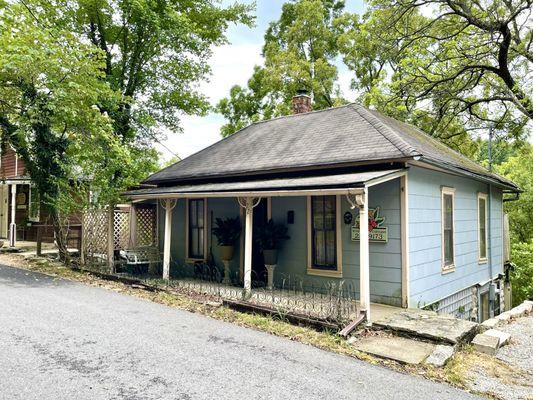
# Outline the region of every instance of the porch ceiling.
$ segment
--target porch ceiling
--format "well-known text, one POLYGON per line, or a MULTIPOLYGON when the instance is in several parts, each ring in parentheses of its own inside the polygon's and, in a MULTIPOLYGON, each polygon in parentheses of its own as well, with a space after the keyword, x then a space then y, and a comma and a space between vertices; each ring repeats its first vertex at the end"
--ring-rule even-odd
POLYGON ((334 194, 357 193, 365 186, 379 183, 386 180, 395 178, 403 173, 404 169, 373 171, 304 177, 233 182, 204 183, 193 185, 183 185, 142 189, 129 191, 123 194, 132 199, 184 198, 189 197, 229 197, 250 196, 254 197, 271 196, 295 196, 318 192, 322 194, 334 194))

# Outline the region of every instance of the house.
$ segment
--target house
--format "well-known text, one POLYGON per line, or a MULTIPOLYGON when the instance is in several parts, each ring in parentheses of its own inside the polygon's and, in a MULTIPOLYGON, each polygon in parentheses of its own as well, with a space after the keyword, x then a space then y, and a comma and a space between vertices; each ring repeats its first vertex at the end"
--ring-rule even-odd
POLYGON ((15 246, 16 240, 23 240, 36 241, 37 231, 35 226, 40 220, 40 204, 24 162, 11 147, 7 146, 1 153, 0 162, 0 238, 8 239, 11 247, 15 246))
MULTIPOLYGON (((37 191, 24 162, 11 146, 7 146, 1 151, 0 162, 0 239, 7 239, 11 248, 16 246, 17 240, 35 242, 40 234, 43 242, 53 242, 53 230, 45 209, 42 205, 37 191)), ((80 222, 78 216, 72 215, 69 219, 71 223, 70 228, 74 231, 76 224, 79 228, 80 222)))
POLYGON ((160 244, 163 251, 163 276, 167 278, 182 265, 204 261, 211 257, 216 264, 221 264, 220 249, 212 238, 211 229, 216 218, 240 216, 244 231, 229 268, 240 276, 246 290, 252 290, 253 275, 264 270, 253 235, 256 228, 270 220, 287 225, 289 238, 280 249, 274 276, 294 273, 318 280, 352 280, 356 281, 361 311, 371 320, 370 302, 402 307, 426 307, 480 321, 498 311, 503 296, 501 288, 504 263, 504 195, 521 191, 515 184, 489 171, 414 127, 355 104, 311 112, 311 98, 301 93, 293 99, 293 115, 255 123, 185 159, 148 177, 143 188, 126 193, 135 204, 158 203, 160 244))

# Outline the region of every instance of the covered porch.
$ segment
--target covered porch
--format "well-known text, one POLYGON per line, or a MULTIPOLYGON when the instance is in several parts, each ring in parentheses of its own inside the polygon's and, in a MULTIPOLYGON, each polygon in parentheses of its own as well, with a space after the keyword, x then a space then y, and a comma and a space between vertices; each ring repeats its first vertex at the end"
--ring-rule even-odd
POLYGON ((232 293, 253 302, 268 297, 272 304, 292 302, 295 309, 309 307, 326 309, 336 302, 336 306, 351 309, 353 317, 363 313, 368 322, 376 319, 371 315, 379 309, 370 304, 385 303, 385 313, 391 305, 407 307, 407 259, 406 169, 385 169, 376 171, 350 172, 324 175, 173 186, 135 190, 127 193, 135 205, 157 202, 159 242, 162 252, 161 279, 173 281, 192 289, 198 284, 209 291, 232 293), (258 252, 255 235, 260 224, 270 220, 287 225, 290 239, 282 245, 276 265, 268 265, 258 252), (232 261, 222 261, 219 246, 213 240, 212 229, 215 219, 225 217, 239 217, 243 229, 232 261), (376 210, 390 217, 390 230, 376 228, 374 224, 357 222, 377 219, 376 210), (330 231, 323 232, 327 224, 330 231))

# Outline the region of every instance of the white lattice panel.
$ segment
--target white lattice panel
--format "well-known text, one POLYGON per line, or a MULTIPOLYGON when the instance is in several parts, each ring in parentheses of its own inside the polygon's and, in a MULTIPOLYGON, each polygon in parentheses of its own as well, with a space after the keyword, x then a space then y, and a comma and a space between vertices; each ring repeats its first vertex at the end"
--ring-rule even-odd
POLYGON ((85 254, 89 257, 102 257, 107 254, 107 234, 108 228, 107 223, 108 213, 104 210, 87 210, 83 216, 83 234, 84 236, 83 241, 85 254))
POLYGON ((121 250, 130 248, 130 214, 129 210, 114 210, 114 250, 121 250))
POLYGON ((156 207, 137 207, 136 210, 136 243, 138 247, 145 246, 157 246, 157 238, 156 211, 156 207))

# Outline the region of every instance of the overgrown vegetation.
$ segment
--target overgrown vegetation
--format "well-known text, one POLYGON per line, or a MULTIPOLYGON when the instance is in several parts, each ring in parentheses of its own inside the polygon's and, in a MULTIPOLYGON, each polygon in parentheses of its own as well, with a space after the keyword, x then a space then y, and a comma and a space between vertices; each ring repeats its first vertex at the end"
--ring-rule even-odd
POLYGON ((511 274, 513 303, 513 306, 517 306, 525 300, 533 299, 533 239, 528 242, 513 243, 511 247, 511 257, 515 267, 511 274))

